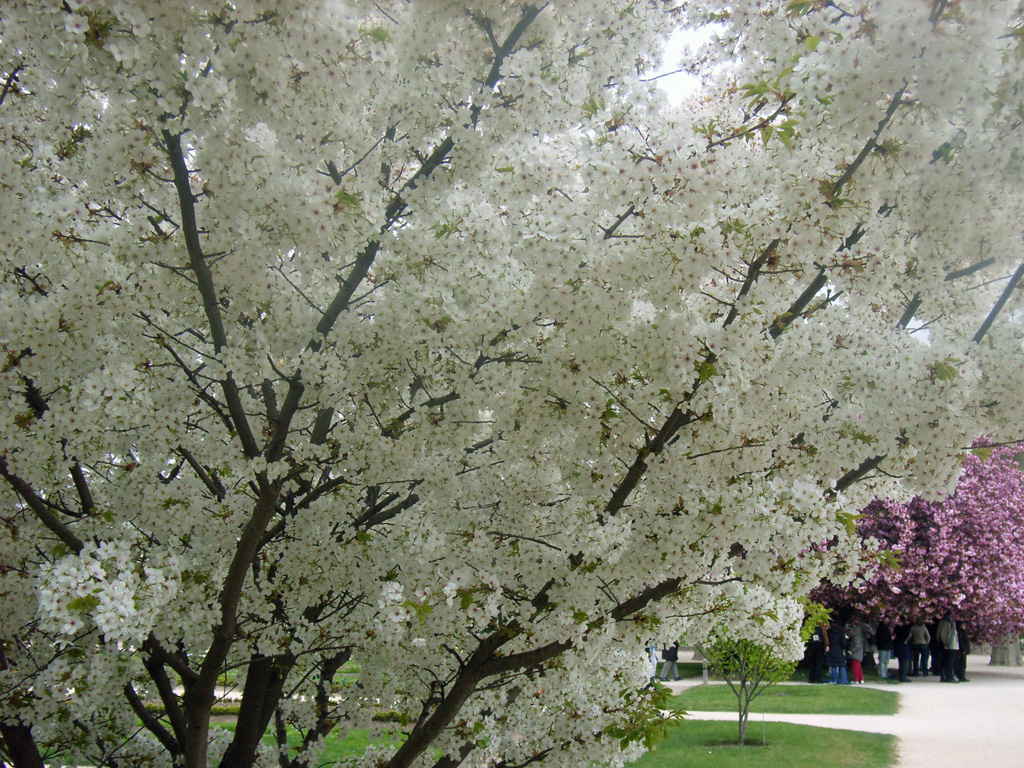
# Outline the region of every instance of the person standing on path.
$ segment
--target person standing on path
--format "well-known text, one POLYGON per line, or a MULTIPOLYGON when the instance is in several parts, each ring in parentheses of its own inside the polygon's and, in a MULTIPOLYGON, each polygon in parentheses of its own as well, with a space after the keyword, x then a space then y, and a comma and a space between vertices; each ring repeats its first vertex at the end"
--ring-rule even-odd
POLYGON ((928 646, 931 636, 926 626, 919 620, 910 626, 910 641, 912 653, 911 662, 911 676, 928 676, 928 646))
POLYGON ((947 614, 938 624, 937 633, 943 644, 943 660, 941 682, 956 683, 955 667, 959 648, 956 623, 951 614, 947 614))
POLYGON ((893 634, 893 652, 897 659, 898 663, 898 678, 900 682, 910 682, 909 674, 910 656, 911 651, 909 642, 910 626, 905 624, 900 624, 895 627, 893 634))
POLYGON ((966 673, 967 660, 971 650, 970 639, 962 624, 957 627, 957 638, 958 644, 957 661, 955 671, 956 677, 959 682, 969 682, 966 673))
POLYGON ((822 683, 825 664, 825 659, 829 646, 826 624, 819 624, 814 630, 808 644, 808 654, 810 658, 810 666, 808 682, 813 684, 822 683))
POLYGON ((878 653, 878 674, 881 679, 888 679, 888 666, 893 650, 893 639, 891 630, 889 624, 883 621, 878 624, 876 629, 875 640, 878 653))
POLYGON ((850 638, 850 647, 849 647, 851 662, 852 681, 856 684, 864 684, 863 665, 863 661, 867 643, 869 630, 863 622, 857 621, 851 626, 849 634, 850 638))
POLYGON ((849 684, 846 668, 846 650, 849 643, 843 626, 837 622, 829 625, 827 634, 828 640, 828 650, 826 654, 826 663, 830 669, 833 684, 849 684))
POLYGON ((937 622, 931 622, 928 626, 931 636, 931 641, 929 644, 929 649, 931 657, 930 666, 930 674, 937 676, 941 676, 942 664, 942 656, 943 646, 941 641, 938 636, 937 626, 937 622))

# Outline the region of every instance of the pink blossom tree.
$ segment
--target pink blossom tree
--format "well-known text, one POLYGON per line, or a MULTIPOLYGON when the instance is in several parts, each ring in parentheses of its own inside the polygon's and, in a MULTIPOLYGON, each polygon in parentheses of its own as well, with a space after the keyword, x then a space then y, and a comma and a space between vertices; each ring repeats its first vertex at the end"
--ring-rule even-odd
POLYGON ((977 638, 988 639, 1020 633, 1024 627, 1024 478, 1017 448, 977 446, 964 460, 963 473, 954 492, 939 502, 916 497, 904 505, 887 499, 877 499, 866 507, 856 529, 865 540, 874 539, 895 555, 858 584, 845 589, 827 591, 827 602, 841 604, 885 619, 933 621, 950 611, 977 638))

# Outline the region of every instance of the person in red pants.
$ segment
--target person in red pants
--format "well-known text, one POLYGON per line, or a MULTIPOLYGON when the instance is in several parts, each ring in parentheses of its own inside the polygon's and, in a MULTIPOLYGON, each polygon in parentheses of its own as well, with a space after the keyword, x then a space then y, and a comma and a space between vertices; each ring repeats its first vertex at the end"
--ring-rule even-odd
POLYGON ((851 660, 851 675, 853 684, 864 684, 864 678, 862 665, 867 644, 870 633, 870 629, 857 618, 849 629, 850 643, 849 649, 851 660))

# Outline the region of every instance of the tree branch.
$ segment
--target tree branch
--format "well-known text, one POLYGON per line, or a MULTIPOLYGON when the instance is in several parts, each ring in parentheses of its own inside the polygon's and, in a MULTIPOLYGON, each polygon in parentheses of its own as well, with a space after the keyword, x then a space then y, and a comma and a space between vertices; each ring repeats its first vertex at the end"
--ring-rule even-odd
POLYGON ((84 544, 64 523, 59 520, 35 489, 28 483, 10 471, 6 457, 0 456, 0 474, 35 514, 42 524, 53 533, 73 552, 77 554, 83 549, 84 544))
POLYGON ((855 159, 847 167, 838 179, 829 185, 829 193, 831 200, 837 198, 843 187, 852 177, 869 154, 878 144, 878 140, 882 133, 892 120, 898 107, 902 104, 902 100, 908 85, 904 85, 893 97, 883 117, 878 123, 875 131, 862 148, 855 159))
POLYGON ((158 717, 148 710, 130 682, 124 685, 122 690, 133 711, 145 727, 161 744, 172 758, 181 754, 181 748, 174 736, 163 726, 158 717))
MULTIPOLYGON (((228 343, 213 278, 202 249, 188 167, 183 152, 180 133, 176 135, 165 129, 162 133, 173 172, 174 183, 182 216, 182 227, 191 268, 196 278, 205 316, 209 325, 215 352, 219 353, 228 343)), ((233 375, 229 372, 222 384, 226 404, 236 432, 246 455, 251 458, 259 455, 260 451, 249 425, 233 375)))
POLYGON ((181 141, 181 134, 176 135, 165 129, 162 133, 173 173, 173 180, 182 217, 182 227, 191 268, 196 277, 204 311, 210 326, 215 351, 218 352, 226 346, 227 340, 213 279, 201 246, 193 195, 189 178, 189 170, 185 159, 181 141))
POLYGON ((973 338, 974 343, 980 343, 1009 299, 1012 293, 1016 288, 1024 275, 1024 261, 1017 268, 1003 292, 979 329, 973 338))
POLYGON ((218 478, 209 474, 206 469, 195 457, 192 453, 183 446, 178 446, 177 453, 182 456, 206 487, 217 500, 223 500, 226 495, 226 491, 223 485, 218 478))
POLYGON ((656 435, 642 448, 637 450, 637 455, 626 474, 616 487, 611 497, 605 506, 599 519, 616 515, 624 506, 628 498, 639 483, 645 473, 648 466, 646 460, 649 456, 660 454, 680 429, 698 419, 698 415, 688 409, 685 413, 677 406, 673 410, 656 435))
POLYGON ((739 314, 736 303, 748 294, 759 277, 762 269, 769 262, 776 252, 781 242, 780 238, 775 238, 766 247, 751 263, 743 284, 735 299, 727 316, 723 323, 724 328, 730 326, 739 314))

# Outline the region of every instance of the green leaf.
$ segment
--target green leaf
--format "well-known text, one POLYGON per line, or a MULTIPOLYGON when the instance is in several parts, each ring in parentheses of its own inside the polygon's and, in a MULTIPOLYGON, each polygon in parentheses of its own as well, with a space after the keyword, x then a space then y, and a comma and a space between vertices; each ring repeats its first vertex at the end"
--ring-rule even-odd
POLYGON ((588 117, 593 117, 606 107, 606 103, 603 98, 599 100, 591 97, 591 99, 583 105, 584 114, 588 117))
POLYGON ((953 365, 951 360, 947 359, 933 366, 932 371, 932 376, 939 381, 951 381, 956 379, 959 375, 959 370, 953 365))
POLYGON ((87 595, 75 598, 69 602, 68 607, 71 611, 76 611, 80 613, 87 613, 96 608, 99 604, 99 598, 94 595, 87 595))
POLYGON ((361 204, 361 197, 358 195, 341 190, 335 195, 337 207, 341 209, 358 209, 361 204))
POLYGON ((793 16, 800 16, 808 14, 814 9, 816 4, 815 0, 790 0, 786 6, 787 13, 793 16))
POLYGON ((820 43, 821 39, 819 35, 809 35, 805 40, 805 46, 809 52, 814 52, 818 47, 820 43))
POLYGON ((744 98, 750 99, 770 93, 772 89, 766 82, 760 81, 740 85, 740 90, 743 94, 744 98))
POLYGON ((844 525, 847 533, 852 537, 855 533, 857 520, 862 516, 847 512, 838 512, 837 517, 839 522, 844 525))
POLYGON ((389 33, 385 28, 377 26, 371 29, 367 33, 367 35, 376 42, 383 44, 390 42, 391 38, 389 33))
POLYGON ((991 447, 978 447, 971 449, 971 452, 984 462, 988 460, 992 454, 994 449, 991 447))
POLYGON ((717 371, 713 363, 705 359, 699 366, 698 371, 699 379, 702 384, 717 374, 717 371))

